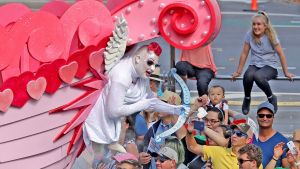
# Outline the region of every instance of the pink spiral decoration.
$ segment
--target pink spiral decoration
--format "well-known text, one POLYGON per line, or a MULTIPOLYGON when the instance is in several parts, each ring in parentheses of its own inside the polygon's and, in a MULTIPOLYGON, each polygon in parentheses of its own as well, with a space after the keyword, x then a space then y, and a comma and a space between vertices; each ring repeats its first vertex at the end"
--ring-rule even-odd
POLYGON ((159 30, 161 34, 165 39, 169 43, 173 46, 177 48, 186 50, 193 49, 197 48, 206 44, 214 39, 219 31, 220 27, 221 19, 218 15, 220 15, 220 9, 211 1, 196 1, 192 4, 179 2, 167 5, 161 12, 159 16, 158 23, 159 30))

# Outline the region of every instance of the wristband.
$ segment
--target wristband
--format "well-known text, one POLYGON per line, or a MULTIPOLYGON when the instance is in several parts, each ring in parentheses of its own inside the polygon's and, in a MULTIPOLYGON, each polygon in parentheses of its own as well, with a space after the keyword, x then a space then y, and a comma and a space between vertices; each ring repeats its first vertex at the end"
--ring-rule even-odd
POLYGON ((190 133, 187 129, 187 133, 190 135, 196 136, 195 135, 197 134, 195 130, 194 130, 191 132, 190 133))
POLYGON ((271 158, 275 161, 278 161, 278 159, 274 158, 274 156, 271 158))
POLYGON ((193 132, 191 132, 187 130, 187 132, 189 135, 193 135, 193 132))

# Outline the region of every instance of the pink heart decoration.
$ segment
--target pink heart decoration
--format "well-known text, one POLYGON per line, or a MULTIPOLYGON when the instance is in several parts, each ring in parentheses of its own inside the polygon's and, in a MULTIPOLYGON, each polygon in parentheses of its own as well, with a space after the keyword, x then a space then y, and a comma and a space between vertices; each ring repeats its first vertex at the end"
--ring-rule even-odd
POLYGON ((5 112, 7 111, 11 104, 13 100, 13 91, 10 89, 5 89, 4 91, 0 92, 0 111, 5 112))
POLYGON ((76 73, 78 69, 78 63, 74 61, 72 62, 67 65, 62 66, 59 70, 59 75, 62 81, 64 81, 66 83, 70 84, 75 76, 76 73))
POLYGON ((91 53, 89 58, 89 62, 90 66, 94 69, 99 73, 104 71, 103 57, 103 53, 105 49, 103 48, 98 51, 91 53))
POLYGON ((36 100, 39 100, 42 96, 46 89, 47 83, 46 78, 42 77, 40 77, 36 80, 32 80, 27 83, 27 91, 30 97, 36 100))

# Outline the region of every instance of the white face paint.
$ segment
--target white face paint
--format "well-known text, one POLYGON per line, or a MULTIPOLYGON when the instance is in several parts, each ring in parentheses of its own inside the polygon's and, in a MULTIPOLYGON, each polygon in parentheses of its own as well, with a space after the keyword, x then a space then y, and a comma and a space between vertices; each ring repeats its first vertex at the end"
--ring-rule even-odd
POLYGON ((134 65, 136 71, 139 77, 144 78, 149 78, 152 73, 154 72, 155 66, 158 62, 159 57, 155 55, 155 53, 151 51, 149 53, 146 47, 145 47, 139 51, 134 57, 135 60, 134 65))

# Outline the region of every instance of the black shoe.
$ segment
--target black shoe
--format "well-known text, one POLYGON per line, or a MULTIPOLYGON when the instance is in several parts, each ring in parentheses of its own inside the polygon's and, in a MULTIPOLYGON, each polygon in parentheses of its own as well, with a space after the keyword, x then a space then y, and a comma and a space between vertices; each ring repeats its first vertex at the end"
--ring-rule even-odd
POLYGON ((268 100, 274 107, 275 113, 276 113, 278 108, 277 103, 277 96, 276 96, 273 94, 271 98, 268 98, 268 100))
POLYGON ((242 108, 242 112, 245 116, 246 115, 249 113, 250 109, 251 98, 246 98, 245 96, 243 101, 242 108))

